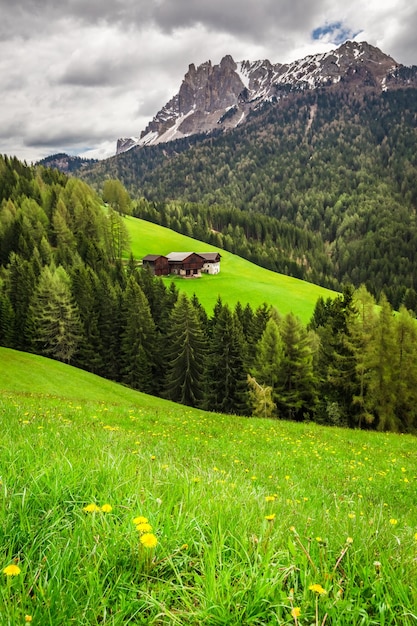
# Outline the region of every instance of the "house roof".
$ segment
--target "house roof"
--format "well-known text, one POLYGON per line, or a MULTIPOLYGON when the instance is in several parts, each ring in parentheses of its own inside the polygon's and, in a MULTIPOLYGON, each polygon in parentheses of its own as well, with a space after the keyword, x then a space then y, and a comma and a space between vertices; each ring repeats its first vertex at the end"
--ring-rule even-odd
POLYGON ((194 254, 201 257, 201 256, 203 256, 198 253, 190 252, 172 252, 167 255, 166 255, 169 261, 174 262, 181 262, 185 261, 188 257, 194 254))
POLYGON ((149 254, 142 258, 143 261, 151 261, 149 262, 155 261, 160 258, 166 258, 162 255, 149 254))
POLYGON ((204 253, 199 253, 199 255, 205 259, 207 261, 216 262, 214 261, 220 260, 221 255, 217 252, 208 252, 204 253))

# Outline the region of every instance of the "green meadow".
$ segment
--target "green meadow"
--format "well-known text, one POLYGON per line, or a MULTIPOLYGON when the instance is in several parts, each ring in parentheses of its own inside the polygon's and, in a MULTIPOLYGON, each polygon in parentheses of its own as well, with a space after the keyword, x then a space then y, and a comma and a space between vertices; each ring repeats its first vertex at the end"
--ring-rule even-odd
POLYGON ((221 254, 221 273, 214 276, 205 275, 197 279, 174 278, 177 288, 191 296, 195 293, 207 311, 211 313, 219 294, 223 301, 233 307, 239 300, 244 307, 248 302, 254 310, 265 302, 272 305, 283 315, 292 312, 305 323, 309 322, 319 295, 326 298, 335 296, 335 292, 301 280, 267 270, 228 252, 155 224, 134 218, 128 217, 126 222, 131 240, 132 255, 137 259, 141 259, 148 254, 167 254, 174 251, 182 252, 191 251, 199 252, 216 251, 221 254))
POLYGON ((96 625, 220 626, 225 625, 415 625, 417 618, 417 466, 416 439, 409 436, 321 427, 315 424, 253 419, 207 413, 147 396, 73 368, 33 355, 0 348, 0 625, 14 626, 31 622, 39 626, 96 625))

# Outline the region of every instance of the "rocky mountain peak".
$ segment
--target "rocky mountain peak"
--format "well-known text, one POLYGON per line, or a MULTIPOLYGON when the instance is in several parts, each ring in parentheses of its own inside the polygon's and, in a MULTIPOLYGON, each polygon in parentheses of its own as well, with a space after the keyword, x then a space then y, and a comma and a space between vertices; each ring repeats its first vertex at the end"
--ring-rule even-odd
MULTIPOLYGON (((258 108, 266 102, 278 102, 291 92, 322 87, 329 87, 338 83, 349 84, 382 90, 403 85, 397 71, 403 66, 377 48, 366 43, 347 41, 335 50, 321 54, 311 55, 287 64, 273 64, 268 60, 235 62, 231 55, 224 56, 218 65, 213 65, 210 60, 197 67, 191 62, 177 94, 160 110, 137 139, 118 139, 117 153, 123 152, 136 145, 149 145, 168 141, 198 133, 205 133, 218 129, 227 130, 243 123, 250 111, 258 108)), ((412 84, 417 86, 417 76, 415 72, 412 84)))

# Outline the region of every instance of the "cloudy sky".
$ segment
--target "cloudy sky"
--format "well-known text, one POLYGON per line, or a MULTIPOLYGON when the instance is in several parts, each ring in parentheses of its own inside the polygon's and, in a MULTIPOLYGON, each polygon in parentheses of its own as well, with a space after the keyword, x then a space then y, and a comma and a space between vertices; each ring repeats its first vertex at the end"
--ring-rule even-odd
POLYGON ((349 39, 367 42, 378 47, 404 65, 417 65, 417 3, 413 0, 71 0, 0 0, 0 154, 15 155, 30 162, 57 152, 102 157, 114 154, 118 137, 138 136, 159 109, 177 92, 190 63, 200 64, 210 59, 216 65, 225 54, 231 54, 236 61, 266 59, 274 63, 291 61, 313 53, 327 51, 349 39))

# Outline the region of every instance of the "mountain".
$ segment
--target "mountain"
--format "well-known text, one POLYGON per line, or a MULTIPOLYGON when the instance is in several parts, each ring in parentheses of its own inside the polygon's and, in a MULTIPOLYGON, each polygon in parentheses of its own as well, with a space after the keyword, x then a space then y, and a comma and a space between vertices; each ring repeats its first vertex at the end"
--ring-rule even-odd
POLYGON ((291 93, 331 86, 342 83, 353 89, 357 86, 375 88, 381 91, 407 85, 417 86, 417 72, 410 72, 405 77, 401 72, 403 66, 377 48, 368 44, 348 41, 334 51, 309 56, 288 64, 272 64, 269 60, 235 62, 230 55, 225 56, 218 65, 212 65, 210 60, 197 67, 190 65, 178 92, 155 116, 138 138, 120 138, 117 143, 117 154, 138 146, 154 145, 197 134, 233 128, 244 123, 252 111, 258 110, 267 102, 279 102, 291 93))
POLYGON ((57 169, 66 173, 72 173, 93 165, 98 161, 95 159, 87 159, 77 156, 71 156, 65 153, 57 153, 44 158, 38 162, 38 165, 49 168, 57 169))

